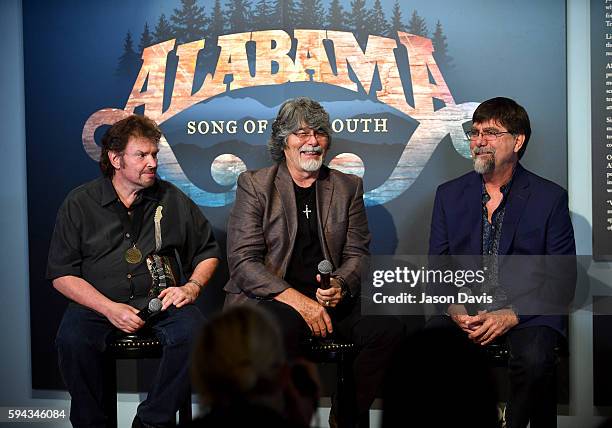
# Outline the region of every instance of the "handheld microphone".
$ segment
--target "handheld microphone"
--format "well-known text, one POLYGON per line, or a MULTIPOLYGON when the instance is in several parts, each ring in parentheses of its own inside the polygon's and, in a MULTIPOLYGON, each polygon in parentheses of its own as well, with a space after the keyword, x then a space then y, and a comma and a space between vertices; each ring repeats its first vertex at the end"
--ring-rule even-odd
MULTIPOLYGON (((464 303, 464 307, 465 307, 467 312, 469 316, 474 316, 478 314, 478 305, 473 303, 464 303)), ((468 287, 460 287, 459 291, 464 294, 468 297, 472 297, 473 295, 473 290, 468 287)))
POLYGON ((323 260, 318 264, 317 268, 321 278, 320 284, 320 288, 325 290, 330 288, 330 275, 333 270, 332 263, 327 260, 323 260))
POLYGON ((159 298, 154 298, 149 301, 148 306, 141 310, 136 314, 145 322, 150 318, 160 312, 163 305, 159 298))

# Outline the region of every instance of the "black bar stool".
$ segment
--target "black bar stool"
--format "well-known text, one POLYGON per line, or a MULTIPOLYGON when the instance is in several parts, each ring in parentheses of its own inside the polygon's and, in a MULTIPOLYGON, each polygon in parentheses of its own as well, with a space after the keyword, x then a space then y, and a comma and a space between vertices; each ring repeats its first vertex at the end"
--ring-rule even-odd
MULTIPOLYGON (((161 358, 163 349, 163 346, 152 330, 148 329, 143 329, 134 334, 128 334, 117 331, 111 334, 107 342, 107 349, 105 355, 106 374, 105 383, 104 404, 108 414, 108 427, 117 427, 117 399, 116 360, 121 359, 161 358)), ((189 394, 187 400, 179 409, 179 423, 183 424, 191 420, 192 416, 191 407, 191 394, 189 394)))
MULTIPOLYGON (((302 344, 303 349, 306 357, 316 363, 335 363, 337 367, 336 401, 338 405, 339 427, 342 428, 342 421, 347 419, 346 417, 351 399, 350 391, 353 385, 352 363, 357 353, 356 347, 354 343, 336 341, 335 339, 321 339, 311 338, 302 344)), ((369 424, 369 416, 359 420, 359 427, 368 428, 369 424)))

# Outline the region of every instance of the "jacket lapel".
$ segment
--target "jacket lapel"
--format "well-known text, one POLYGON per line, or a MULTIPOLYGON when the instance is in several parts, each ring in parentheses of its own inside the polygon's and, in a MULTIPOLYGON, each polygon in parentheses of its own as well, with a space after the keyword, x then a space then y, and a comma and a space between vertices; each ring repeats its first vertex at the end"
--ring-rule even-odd
POLYGON ((469 254, 481 254, 482 250, 482 180, 479 174, 474 173, 469 184, 464 190, 463 200, 467 206, 466 208, 468 217, 467 220, 470 236, 470 243, 469 254))
POLYGON ((333 263, 336 268, 337 266, 336 261, 330 259, 330 253, 327 247, 327 240, 324 232, 330 210, 334 187, 330 175, 329 167, 323 166, 319 172, 319 176, 316 182, 317 214, 319 237, 325 258, 333 263))
POLYGON ((519 222, 524 210, 530 194, 528 178, 520 164, 517 164, 505 211, 499 247, 498 254, 503 255, 508 254, 512 242, 519 222))
POLYGON ((285 215, 286 223, 290 239, 289 248, 293 248, 297 232, 297 215, 295 193, 293 187, 293 180, 290 175, 285 162, 281 162, 279 166, 277 174, 275 178, 275 186, 279 196, 283 209, 285 215))

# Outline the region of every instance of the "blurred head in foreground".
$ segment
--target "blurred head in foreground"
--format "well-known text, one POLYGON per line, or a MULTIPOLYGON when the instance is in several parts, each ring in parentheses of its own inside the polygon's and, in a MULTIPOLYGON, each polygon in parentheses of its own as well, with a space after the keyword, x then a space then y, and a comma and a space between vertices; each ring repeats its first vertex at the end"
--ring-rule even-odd
MULTIPOLYGON (((295 365, 291 368, 286 362, 281 334, 277 326, 267 313, 255 307, 244 305, 233 307, 211 319, 204 327, 196 344, 192 368, 192 379, 201 396, 203 402, 213 409, 247 409, 256 406, 271 409, 291 421, 287 426, 308 426, 313 413, 316 409, 318 394, 317 374, 308 368, 308 363, 295 365), (309 373, 310 388, 305 391, 301 381, 296 383, 296 372, 300 381, 305 370, 309 373)), ((234 418, 249 417, 232 414, 234 418)))

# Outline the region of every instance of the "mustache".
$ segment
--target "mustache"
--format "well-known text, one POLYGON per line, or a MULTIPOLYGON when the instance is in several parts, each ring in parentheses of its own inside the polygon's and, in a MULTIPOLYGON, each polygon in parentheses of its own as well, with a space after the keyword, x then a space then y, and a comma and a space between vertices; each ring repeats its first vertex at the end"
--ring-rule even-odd
POLYGON ((476 146, 473 150, 473 154, 495 154, 495 150, 491 148, 477 147, 476 146))
POLYGON ((310 146, 308 147, 304 147, 300 149, 300 153, 308 153, 315 152, 313 153, 321 154, 322 152, 322 148, 319 146, 314 147, 310 146))

